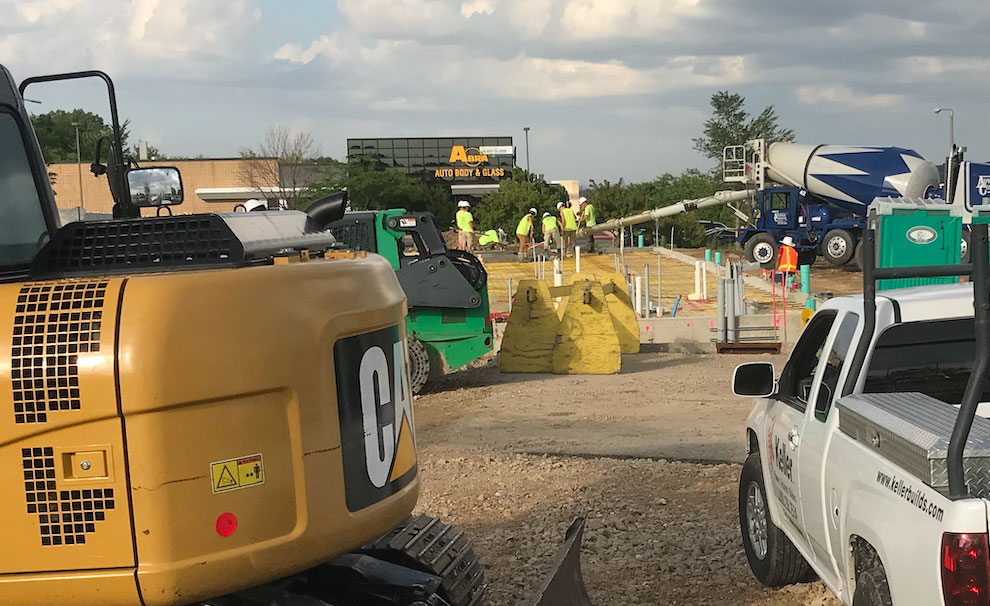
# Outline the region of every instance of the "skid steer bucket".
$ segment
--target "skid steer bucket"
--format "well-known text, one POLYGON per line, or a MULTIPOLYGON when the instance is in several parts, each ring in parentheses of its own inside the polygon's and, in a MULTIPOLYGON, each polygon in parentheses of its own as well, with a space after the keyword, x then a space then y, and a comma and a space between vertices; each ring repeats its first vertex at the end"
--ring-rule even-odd
POLYGON ((584 583, 580 562, 580 551, 585 520, 577 517, 566 532, 564 543, 554 556, 550 572, 541 585, 540 589, 530 606, 592 606, 584 583))

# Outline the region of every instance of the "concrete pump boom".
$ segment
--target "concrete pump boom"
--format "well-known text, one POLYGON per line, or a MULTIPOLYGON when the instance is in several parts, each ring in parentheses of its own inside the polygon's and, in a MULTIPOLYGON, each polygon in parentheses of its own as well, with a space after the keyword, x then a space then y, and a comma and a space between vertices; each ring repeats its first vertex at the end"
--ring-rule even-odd
POLYGON ((752 194, 752 190, 738 190, 734 191, 720 191, 708 197, 690 200, 686 200, 667 206, 657 208, 634 215, 608 221, 598 224, 593 227, 580 229, 577 233, 578 237, 586 236, 607 231, 618 230, 625 227, 648 222, 671 216, 704 208, 726 204, 733 202, 745 200, 752 194))

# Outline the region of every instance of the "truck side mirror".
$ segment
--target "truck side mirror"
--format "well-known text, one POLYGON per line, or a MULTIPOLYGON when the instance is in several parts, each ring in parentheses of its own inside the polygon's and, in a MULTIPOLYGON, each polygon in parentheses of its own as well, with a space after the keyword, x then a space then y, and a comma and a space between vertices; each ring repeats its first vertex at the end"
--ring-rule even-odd
POLYGON ((773 364, 766 362, 753 362, 739 365, 734 371, 733 380, 733 393, 737 396, 762 398, 774 395, 777 390, 777 383, 775 379, 775 370, 773 364))
POLYGON ((151 207, 174 206, 182 203, 184 196, 180 172, 176 167, 151 167, 127 170, 127 180, 132 204, 137 207, 151 207))

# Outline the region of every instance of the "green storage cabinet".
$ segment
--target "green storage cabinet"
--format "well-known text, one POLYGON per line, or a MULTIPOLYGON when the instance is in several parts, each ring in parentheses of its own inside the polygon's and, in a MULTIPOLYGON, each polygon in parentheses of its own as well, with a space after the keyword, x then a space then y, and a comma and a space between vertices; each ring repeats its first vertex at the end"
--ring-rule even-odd
MULTIPOLYGON (((939 200, 895 198, 878 198, 872 203, 868 220, 871 228, 875 230, 877 241, 877 267, 894 267, 957 264, 961 260, 962 218, 960 210, 949 207, 939 200)), ((958 277, 935 277, 886 280, 878 281, 878 290, 884 290, 925 285, 955 283, 959 281, 958 277)), ((986 219, 990 223, 990 214, 986 219)))

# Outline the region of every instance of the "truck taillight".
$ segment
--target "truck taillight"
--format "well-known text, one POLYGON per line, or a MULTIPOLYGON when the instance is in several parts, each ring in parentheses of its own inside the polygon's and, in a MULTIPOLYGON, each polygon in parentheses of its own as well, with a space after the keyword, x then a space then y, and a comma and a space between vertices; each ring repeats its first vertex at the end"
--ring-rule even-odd
POLYGON ((987 606, 990 602, 990 562, 988 558, 988 534, 972 534, 944 533, 942 543, 941 566, 942 587, 945 606, 987 606))

